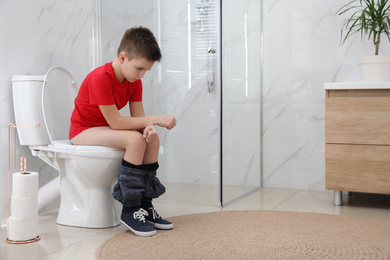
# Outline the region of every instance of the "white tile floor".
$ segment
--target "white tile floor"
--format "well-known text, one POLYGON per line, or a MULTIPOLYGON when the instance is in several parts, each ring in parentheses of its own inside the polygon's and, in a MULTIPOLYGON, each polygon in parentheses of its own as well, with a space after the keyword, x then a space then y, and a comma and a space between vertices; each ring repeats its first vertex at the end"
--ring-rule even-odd
MULTIPOLYGON (((220 208, 218 201, 218 190, 215 186, 188 184, 166 184, 167 192, 153 203, 163 217, 167 217, 187 214, 219 211, 226 210, 271 210, 294 211, 313 212, 352 216, 373 219, 373 220, 390 222, 390 196, 386 195, 364 194, 352 194, 352 196, 344 196, 344 206, 338 207, 333 206, 333 193, 329 191, 314 191, 268 188, 264 188, 226 208, 220 208)), ((50 260, 67 259, 76 260, 80 259, 87 260, 93 260, 97 247, 116 233, 126 231, 125 227, 121 226, 105 229, 87 229, 62 226, 55 223, 57 211, 40 214, 39 219, 39 227, 41 240, 32 244, 18 245, 11 245, 6 243, 6 228, 0 228, 0 260, 20 260, 29 259, 50 260)))

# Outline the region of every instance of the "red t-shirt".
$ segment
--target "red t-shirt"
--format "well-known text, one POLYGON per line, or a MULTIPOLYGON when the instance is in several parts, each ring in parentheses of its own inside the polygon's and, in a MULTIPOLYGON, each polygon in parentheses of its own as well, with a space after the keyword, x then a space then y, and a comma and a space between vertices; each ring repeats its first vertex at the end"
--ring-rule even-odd
POLYGON ((69 135, 69 140, 88 128, 100 126, 108 126, 107 122, 103 116, 99 108, 99 105, 116 105, 119 110, 125 106, 129 102, 142 102, 142 84, 141 80, 130 82, 126 80, 122 83, 116 79, 112 65, 112 61, 102 66, 97 68, 90 73, 83 82, 80 88, 77 96, 75 100, 75 106, 71 118, 71 125, 69 135))

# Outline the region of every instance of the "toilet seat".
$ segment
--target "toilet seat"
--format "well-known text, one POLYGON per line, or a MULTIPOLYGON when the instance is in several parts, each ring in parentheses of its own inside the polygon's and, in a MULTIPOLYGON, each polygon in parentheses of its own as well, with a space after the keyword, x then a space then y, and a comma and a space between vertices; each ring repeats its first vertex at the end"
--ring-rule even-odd
POLYGON ((70 120, 69 115, 71 115, 74 108, 74 101, 78 92, 78 87, 72 75, 65 69, 61 67, 53 67, 46 73, 42 89, 42 108, 44 120, 51 145, 57 140, 67 140, 70 127, 70 120))
POLYGON ((45 150, 60 153, 69 155, 82 156, 101 158, 122 158, 124 154, 124 149, 108 147, 104 146, 94 146, 72 145, 67 139, 62 141, 55 141, 54 144, 49 145, 44 148, 41 148, 41 150, 45 150))

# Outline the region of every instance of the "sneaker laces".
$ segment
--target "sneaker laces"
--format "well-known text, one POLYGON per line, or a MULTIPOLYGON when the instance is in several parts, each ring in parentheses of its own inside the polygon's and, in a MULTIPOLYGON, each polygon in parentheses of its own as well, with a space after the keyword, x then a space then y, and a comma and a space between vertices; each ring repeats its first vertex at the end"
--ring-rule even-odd
POLYGON ((155 207, 150 208, 152 209, 153 217, 153 219, 157 219, 161 218, 161 217, 158 212, 153 208, 155 207))
POLYGON ((142 208, 139 208, 141 209, 133 213, 134 220, 135 219, 139 219, 137 220, 141 222, 142 220, 145 224, 145 216, 148 216, 149 215, 147 211, 142 208))

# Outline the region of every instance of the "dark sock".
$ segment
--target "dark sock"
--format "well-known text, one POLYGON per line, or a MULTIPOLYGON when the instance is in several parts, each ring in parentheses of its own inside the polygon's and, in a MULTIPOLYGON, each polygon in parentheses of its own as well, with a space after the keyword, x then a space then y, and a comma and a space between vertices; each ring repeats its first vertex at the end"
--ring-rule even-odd
POLYGON ((159 167, 158 162, 157 162, 150 164, 139 165, 135 165, 123 159, 122 161, 122 165, 126 167, 128 167, 138 169, 150 171, 156 171, 159 167))
POLYGON ((140 206, 130 207, 123 206, 122 211, 122 213, 129 213, 140 208, 140 206))
POLYGON ((129 168, 142 169, 142 165, 135 165, 123 159, 122 162, 122 166, 129 167, 129 168))
POLYGON ((145 209, 147 209, 154 206, 152 204, 152 199, 150 198, 143 198, 141 203, 141 207, 145 209))
POLYGON ((159 166, 158 162, 154 162, 156 163, 148 164, 141 165, 142 167, 142 169, 149 171, 156 171, 159 167, 159 166))

